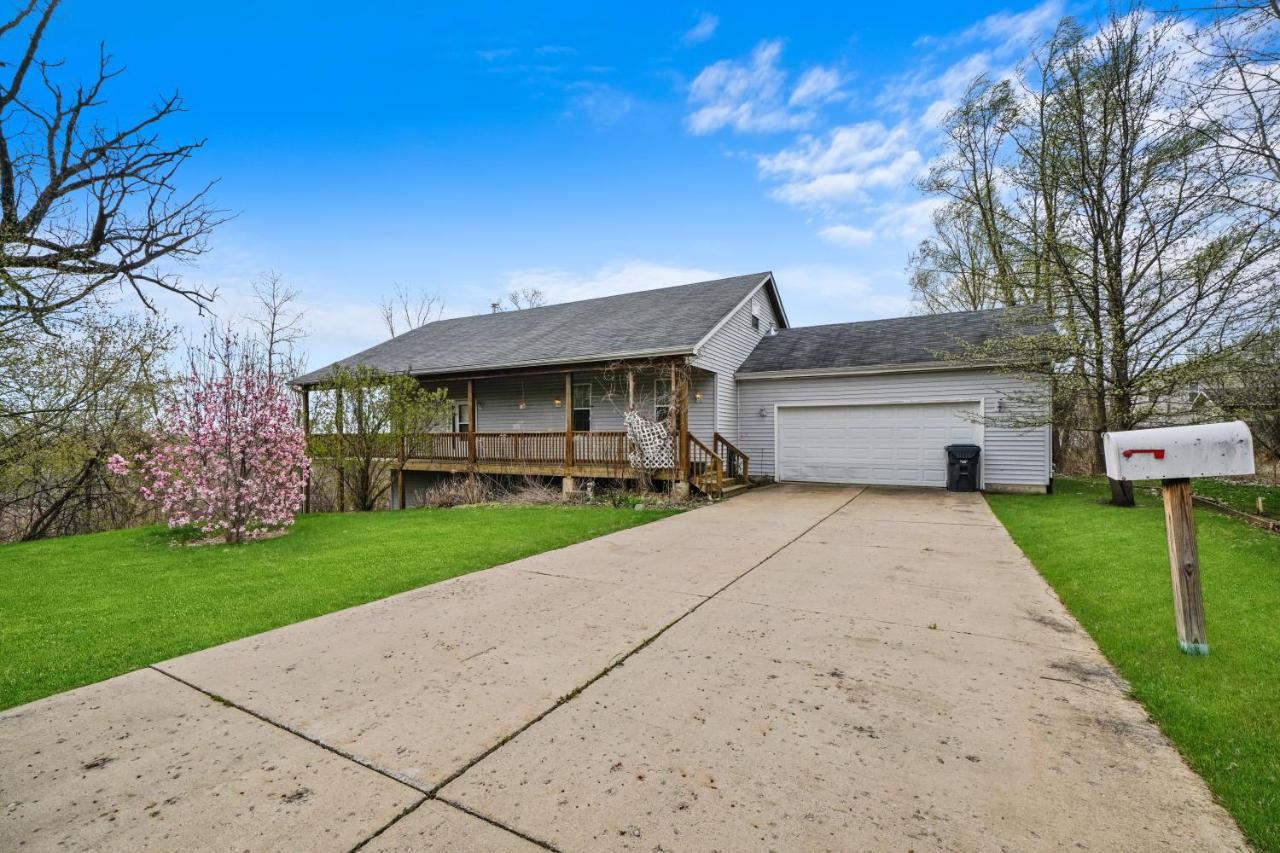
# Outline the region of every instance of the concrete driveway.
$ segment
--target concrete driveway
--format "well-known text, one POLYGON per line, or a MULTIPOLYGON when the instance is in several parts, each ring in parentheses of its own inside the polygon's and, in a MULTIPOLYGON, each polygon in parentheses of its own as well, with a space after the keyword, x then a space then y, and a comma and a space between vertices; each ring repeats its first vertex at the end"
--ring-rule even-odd
POLYGON ((1237 828, 1159 732, 976 495, 844 487, 777 486, 696 511, 188 656, 0 714, 0 849, 492 850, 1245 849, 1237 828))

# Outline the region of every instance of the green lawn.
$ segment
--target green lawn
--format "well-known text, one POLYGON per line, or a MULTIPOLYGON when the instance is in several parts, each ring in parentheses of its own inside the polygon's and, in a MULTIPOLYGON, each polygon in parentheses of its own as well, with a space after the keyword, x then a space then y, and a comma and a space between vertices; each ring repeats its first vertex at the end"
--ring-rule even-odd
POLYGON ((1236 509, 1253 514, 1257 514, 1256 499, 1260 497, 1264 500, 1264 516, 1270 518, 1280 518, 1280 486, 1246 483, 1235 481, 1205 478, 1194 481, 1194 492, 1218 501, 1236 509))
POLYGON ((1140 505, 1133 510, 1104 506, 1105 480, 1058 479, 1052 496, 990 495, 987 500, 1012 536, 1130 684, 1137 697, 1234 816, 1253 843, 1263 850, 1280 850, 1280 537, 1206 509, 1196 511, 1210 654, 1206 657, 1184 656, 1177 648, 1162 507, 1146 486, 1137 490, 1140 505))
POLYGON ((13 706, 182 654, 664 517, 674 511, 588 506, 479 506, 475 507, 302 516, 287 536, 238 546, 176 546, 164 528, 145 528, 0 546, 0 709, 13 706))

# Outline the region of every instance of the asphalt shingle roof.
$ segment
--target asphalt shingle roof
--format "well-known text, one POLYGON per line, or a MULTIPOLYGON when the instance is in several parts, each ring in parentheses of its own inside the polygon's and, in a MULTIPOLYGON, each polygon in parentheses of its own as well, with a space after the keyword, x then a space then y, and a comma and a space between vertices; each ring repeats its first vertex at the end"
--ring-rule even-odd
POLYGON ((337 366, 363 364, 388 372, 410 372, 414 374, 438 374, 502 368, 527 364, 566 364, 653 353, 688 352, 771 273, 762 273, 521 310, 448 319, 425 325, 294 380, 302 386, 323 380, 337 366))
POLYGON ((1025 334, 1045 332, 1048 328, 1033 313, 1023 309, 991 309, 838 324, 781 329, 774 335, 763 338, 738 371, 738 375, 781 371, 818 370, 924 363, 945 360, 945 355, 959 353, 965 345, 978 345, 994 337, 1009 335, 1015 331, 1025 334))

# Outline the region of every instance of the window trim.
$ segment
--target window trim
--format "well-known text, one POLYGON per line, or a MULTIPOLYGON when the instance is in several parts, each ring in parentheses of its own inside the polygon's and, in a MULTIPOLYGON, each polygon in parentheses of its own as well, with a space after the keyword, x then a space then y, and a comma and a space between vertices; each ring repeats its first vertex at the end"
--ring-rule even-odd
POLYGON ((592 411, 593 407, 592 382, 572 383, 572 416, 573 428, 575 432, 591 432, 592 411), (585 412, 587 425, 585 429, 579 428, 576 422, 580 412, 585 412), (581 403, 585 396, 585 406, 581 403))
POLYGON ((658 375, 654 382, 654 418, 656 422, 664 422, 669 418, 674 402, 673 387, 669 378, 658 375), (659 415, 659 409, 667 409, 665 413, 659 415))
POLYGON ((470 425, 468 407, 466 403, 460 401, 454 403, 453 420, 453 432, 459 433, 470 431, 470 425))

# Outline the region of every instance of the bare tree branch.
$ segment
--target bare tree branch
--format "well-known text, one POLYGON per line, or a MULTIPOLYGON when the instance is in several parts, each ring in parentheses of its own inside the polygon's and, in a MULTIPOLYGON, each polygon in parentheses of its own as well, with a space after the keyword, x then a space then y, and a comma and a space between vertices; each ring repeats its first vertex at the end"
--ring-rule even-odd
POLYGON ((444 299, 438 294, 411 290, 407 287, 397 284, 394 288, 392 294, 383 298, 380 304, 380 312, 389 335, 393 337, 442 318, 445 307, 444 299))
POLYGON ((111 286, 128 287, 150 308, 159 290, 177 294, 203 308, 215 296, 211 291, 185 284, 173 268, 204 253, 208 234, 226 218, 207 202, 211 183, 188 195, 180 195, 175 184, 179 170, 204 143, 169 144, 162 141, 156 127, 183 109, 179 95, 166 97, 140 118, 111 130, 91 117, 103 103, 103 88, 120 72, 102 49, 95 76, 68 92, 54 78, 59 64, 40 59, 41 43, 59 0, 35 0, 0 27, 0 53, 15 44, 21 51, 16 60, 0 59, 0 67, 13 70, 0 83, 0 330, 22 321, 45 326, 95 293, 111 286), (21 43, 15 41, 34 17, 34 22, 21 43))

